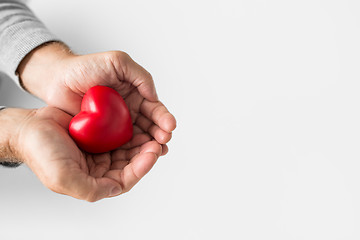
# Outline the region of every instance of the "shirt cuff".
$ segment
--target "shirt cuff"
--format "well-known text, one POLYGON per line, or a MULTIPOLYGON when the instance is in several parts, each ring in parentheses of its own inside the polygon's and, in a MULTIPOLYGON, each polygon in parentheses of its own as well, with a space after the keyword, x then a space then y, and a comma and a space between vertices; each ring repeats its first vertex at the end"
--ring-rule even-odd
POLYGON ((56 41, 61 42, 58 38, 47 30, 40 22, 34 24, 34 22, 29 23, 23 22, 24 23, 12 26, 7 30, 9 35, 12 36, 8 39, 14 39, 7 44, 8 52, 12 54, 8 58, 7 65, 7 70, 6 74, 10 76, 16 83, 20 88, 20 80, 16 71, 19 65, 26 55, 36 48, 48 42, 56 41), (21 41, 18 40, 21 39, 21 41))

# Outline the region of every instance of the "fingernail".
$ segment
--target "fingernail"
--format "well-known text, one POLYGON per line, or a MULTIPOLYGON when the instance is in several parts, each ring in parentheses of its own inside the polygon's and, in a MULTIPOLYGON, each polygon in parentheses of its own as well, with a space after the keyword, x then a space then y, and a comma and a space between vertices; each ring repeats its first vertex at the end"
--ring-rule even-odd
POLYGON ((116 196, 120 194, 121 194, 122 190, 120 187, 114 187, 111 191, 110 193, 110 197, 116 196))

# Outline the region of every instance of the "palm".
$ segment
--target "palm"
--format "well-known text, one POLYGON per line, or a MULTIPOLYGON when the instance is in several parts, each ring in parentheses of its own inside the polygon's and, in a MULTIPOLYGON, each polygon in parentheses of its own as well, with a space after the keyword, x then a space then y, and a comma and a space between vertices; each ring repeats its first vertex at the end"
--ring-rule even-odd
POLYGON ((29 134, 30 138, 37 138, 24 140, 24 144, 29 145, 27 152, 31 153, 27 162, 43 183, 55 191, 67 194, 81 199, 96 200, 115 194, 109 194, 110 188, 115 191, 117 187, 122 187, 123 191, 128 191, 142 177, 150 170, 159 155, 166 154, 167 150, 166 143, 170 140, 172 131, 177 127, 175 119, 162 103, 158 101, 154 84, 150 74, 126 54, 118 51, 78 56, 69 54, 66 47, 56 44, 51 44, 37 49, 27 56, 20 64, 18 71, 23 84, 28 90, 46 101, 48 105, 59 108, 45 108, 37 112, 33 127, 27 128, 39 134, 29 134), (125 101, 129 109, 134 127, 133 138, 119 149, 112 152, 95 155, 89 155, 79 150, 68 134, 67 130, 71 117, 79 113, 83 96, 92 87, 97 85, 108 86, 118 91, 125 101), (46 65, 50 68, 42 68, 46 65))
MULTIPOLYGON (((171 132, 175 127, 175 119, 157 99, 155 89, 152 82, 151 75, 145 70, 126 56, 125 57, 117 52, 111 53, 105 53, 81 56, 77 56, 67 61, 60 74, 55 75, 60 80, 54 81, 60 84, 55 89, 48 103, 59 108, 64 110, 72 115, 77 114, 80 110, 82 98, 86 91, 92 87, 98 85, 102 85, 111 87, 118 91, 125 101, 129 109, 134 126, 134 143, 139 144, 154 139, 163 144, 167 143, 171 137, 171 132)), ((133 146, 127 145, 126 149, 133 146)))
POLYGON ((145 141, 133 140, 121 149, 106 153, 93 155, 81 152, 68 134, 67 127, 71 118, 71 116, 55 108, 48 107, 38 110, 35 120, 31 122, 29 128, 32 134, 26 134, 26 136, 31 138, 24 141, 27 144, 26 149, 33 154, 29 154, 28 165, 45 185, 57 192, 70 195, 82 199, 86 199, 90 201, 95 201, 101 198, 109 196, 109 189, 118 185, 122 188, 124 192, 129 190, 151 169, 157 158, 162 152, 161 146, 154 141, 145 141))

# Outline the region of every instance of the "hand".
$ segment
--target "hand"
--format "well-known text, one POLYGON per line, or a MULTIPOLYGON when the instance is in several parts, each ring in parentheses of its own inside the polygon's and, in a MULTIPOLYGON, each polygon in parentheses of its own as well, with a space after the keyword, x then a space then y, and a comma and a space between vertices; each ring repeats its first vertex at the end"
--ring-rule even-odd
POLYGON ((31 52, 21 63, 18 70, 22 83, 27 90, 41 98, 48 104, 59 108, 73 115, 77 114, 80 110, 81 100, 86 91, 93 86, 100 85, 111 87, 118 91, 125 101, 130 111, 134 127, 135 133, 142 133, 151 137, 161 144, 166 144, 171 138, 171 132, 176 128, 176 122, 174 117, 169 112, 165 106, 158 100, 154 84, 151 76, 148 72, 135 62, 125 53, 116 51, 79 56, 72 54, 67 47, 59 43, 53 43, 39 47, 31 52))
POLYGON ((161 145, 155 141, 150 141, 146 138, 135 138, 125 145, 115 151, 102 154, 92 155, 80 151, 72 139, 68 136, 68 126, 71 119, 71 116, 56 108, 50 107, 46 107, 38 110, 34 110, 30 113, 26 113, 26 120, 22 121, 16 132, 18 137, 12 139, 12 149, 16 149, 17 157, 23 160, 39 178, 42 183, 50 189, 56 192, 92 202, 105 198, 115 196, 128 191, 150 170, 155 163, 158 157, 166 153, 167 149, 162 149, 161 145))

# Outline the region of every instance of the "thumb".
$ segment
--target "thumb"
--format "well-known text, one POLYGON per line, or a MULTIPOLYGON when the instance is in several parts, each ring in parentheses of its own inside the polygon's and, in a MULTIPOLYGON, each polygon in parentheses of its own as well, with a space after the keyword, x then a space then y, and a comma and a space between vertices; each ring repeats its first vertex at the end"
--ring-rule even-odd
POLYGON ((137 87, 139 92, 142 96, 150 101, 158 101, 158 98, 153 79, 150 73, 137 63, 127 54, 123 52, 117 52, 118 54, 118 66, 116 67, 117 71, 124 74, 121 74, 124 79, 120 79, 128 82, 137 87))
POLYGON ((77 174, 70 180, 71 184, 66 189, 65 194, 72 196, 76 198, 90 202, 95 202, 104 198, 113 197, 118 195, 122 193, 122 188, 120 184, 114 180, 109 178, 103 177, 99 178, 95 178, 86 174, 83 171, 81 174, 77 174))
POLYGON ((89 196, 86 200, 92 202, 97 201, 104 198, 113 197, 120 195, 122 193, 122 189, 121 185, 112 179, 108 178, 97 178, 95 179, 96 185, 93 192, 89 196))

